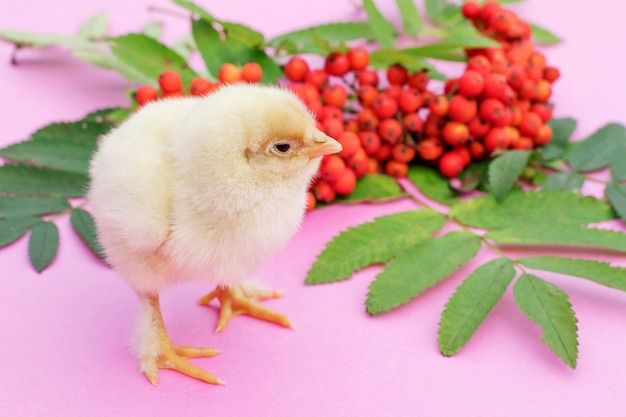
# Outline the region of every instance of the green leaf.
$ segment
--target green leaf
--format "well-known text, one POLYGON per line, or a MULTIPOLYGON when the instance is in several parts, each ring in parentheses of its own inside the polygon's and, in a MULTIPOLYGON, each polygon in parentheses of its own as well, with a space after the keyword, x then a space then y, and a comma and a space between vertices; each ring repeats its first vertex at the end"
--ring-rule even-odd
POLYGON ((198 75, 189 66, 185 60, 173 50, 156 40, 144 34, 129 34, 115 38, 111 38, 113 54, 122 62, 156 80, 160 74, 166 70, 172 70, 179 73, 185 86, 198 75))
POLYGON ((375 264, 385 262, 404 251, 429 238, 432 233, 442 228, 445 223, 445 217, 438 212, 430 209, 423 209, 396 213, 379 217, 370 222, 364 223, 355 227, 351 227, 335 236, 318 256, 308 273, 306 280, 306 284, 317 284, 333 282, 347 279, 357 270, 375 264))
POLYGON ((36 217, 29 216, 27 217, 18 217, 0 221, 0 248, 4 247, 20 238, 34 225, 42 221, 36 217))
POLYGON ((528 162, 531 153, 527 151, 511 150, 513 151, 505 151, 499 154, 489 165, 488 171, 489 181, 489 187, 496 200, 500 202, 508 195, 517 179, 522 173, 528 162))
POLYGON ((544 160, 551 160, 562 157, 566 153, 571 136, 576 128, 577 124, 577 121, 571 118, 563 118, 559 119, 553 119, 548 122, 548 125, 552 128, 553 136, 551 140, 543 147, 542 156, 544 160))
POLYGON ((42 272, 55 258, 58 250, 59 242, 59 233, 55 224, 51 222, 42 222, 37 223, 33 228, 29 240, 28 252, 31 263, 37 272, 42 272))
POLYGON ((187 33, 176 40, 170 47, 179 54, 183 59, 187 60, 193 52, 195 52, 197 49, 192 33, 187 33))
POLYGON ((15 197, 0 196, 0 218, 4 219, 9 218, 48 214, 61 212, 70 208, 70 204, 64 199, 58 198, 15 197))
POLYGON ((441 42, 433 43, 421 46, 402 49, 406 52, 418 56, 437 59, 441 59, 457 61, 462 61, 466 59, 464 49, 470 49, 494 47, 501 46, 498 42, 483 36, 478 35, 474 36, 468 36, 448 38, 441 42))
POLYGON ((70 221, 74 229, 88 246, 100 259, 104 260, 105 257, 103 249, 98 241, 95 223, 91 214, 85 210, 80 208, 73 209, 70 217, 70 221))
MULTIPOLYGON (((86 115, 80 122, 94 122, 107 124, 111 127, 118 126, 123 121, 130 116, 132 112, 130 108, 118 107, 112 108, 107 108, 96 110, 86 115)), ((102 134, 108 133, 107 131, 103 131, 102 134)))
POLYGON ((462 171, 459 176, 460 184, 450 183, 450 186, 457 192, 465 193, 476 189, 487 192, 488 190, 488 167, 491 160, 485 160, 481 161, 475 161, 462 171))
POLYGON ((441 237, 429 239, 393 259, 383 270, 370 285, 366 303, 367 312, 372 315, 383 313, 404 304, 424 291, 450 275, 461 266, 466 263, 479 251, 481 244, 478 236, 469 232, 451 232, 441 237))
POLYGON ((309 53, 307 52, 317 53, 317 49, 315 45, 314 35, 328 42, 345 42, 353 40, 362 39, 370 40, 374 38, 371 28, 366 22, 336 22, 314 26, 280 35, 267 42, 271 45, 280 45, 285 42, 295 44, 298 49, 299 53, 309 53))
POLYGON ((100 13, 91 16, 84 21, 81 25, 79 29, 79 36, 89 39, 99 39, 105 36, 108 26, 109 21, 107 15, 102 13, 100 13))
POLYGON ((613 181, 626 181, 626 147, 617 152, 614 156, 613 160, 610 167, 610 174, 613 181))
POLYGON ((626 185, 614 183, 611 183, 606 186, 605 191, 606 196, 613 207, 622 219, 626 220, 626 185))
POLYGON ((446 179, 439 173, 433 169, 420 165, 414 165, 409 167, 409 171, 407 177, 410 182, 414 184, 418 191, 428 198, 432 200, 449 206, 456 203, 460 200, 457 194, 452 191, 449 186, 449 181, 446 179))
POLYGON ((407 34, 413 37, 417 37, 421 29, 423 24, 421 16, 413 0, 396 0, 396 3, 401 16, 404 30, 407 34))
POLYGON ((482 265, 472 272, 462 283, 448 301, 442 314, 439 326, 438 337, 439 349, 444 356, 451 356, 458 352, 470 339, 504 293, 515 275, 515 269, 508 258, 497 258, 482 265))
POLYGON ((373 0, 363 0, 363 7, 367 15, 368 21, 375 38, 383 48, 393 49, 395 46, 395 36, 396 32, 394 27, 384 16, 376 6, 373 0))
POLYGON ((543 189, 575 190, 576 191, 580 189, 583 185, 585 180, 583 176, 574 172, 558 172, 554 174, 549 176, 545 181, 541 183, 543 189))
POLYGON ((568 157, 568 162, 573 170, 582 172, 595 171, 607 167, 614 159, 616 155, 621 155, 626 147, 626 129, 623 125, 616 123, 609 123, 601 128, 585 139, 577 143, 575 148, 571 152, 568 157))
POLYGON ((244 44, 251 47, 261 46, 264 41, 264 36, 259 32, 247 26, 238 23, 223 21, 216 18, 207 11, 195 3, 185 0, 173 0, 174 3, 190 11, 209 23, 219 23, 222 27, 226 35, 237 42, 244 44))
POLYGON ((575 369, 578 355, 577 320, 567 294, 554 285, 530 274, 523 274, 516 283, 513 290, 514 297, 519 308, 529 319, 540 326, 543 331, 542 339, 570 368, 575 369))
POLYGON ((538 43, 543 44, 555 44, 561 42, 561 38, 555 34, 544 28, 534 23, 530 23, 531 29, 532 38, 538 43))
POLYGON ((4 193, 15 194, 19 196, 27 195, 73 197, 82 197, 86 193, 89 180, 88 175, 70 172, 59 171, 31 166, 17 165, 6 165, 0 166, 0 193, 4 193))
POLYGON ((500 245, 550 245, 573 246, 594 247, 626 252, 626 234, 621 232, 592 228, 570 224, 555 224, 549 227, 546 225, 533 225, 526 224, 506 229, 499 229, 490 231, 486 233, 485 237, 493 240, 500 245))
POLYGON ((8 31, 0 31, 0 39, 13 43, 20 48, 25 47, 37 48, 41 47, 62 46, 70 49, 83 48, 90 48, 94 47, 92 42, 79 36, 71 36, 51 34, 30 33, 21 31, 8 31))
POLYGON ((517 258, 516 261, 529 268, 584 278, 608 287, 626 291, 626 268, 612 266, 607 262, 601 262, 593 260, 577 259, 564 257, 550 256, 538 256, 534 257, 525 257, 517 258))
POLYGON ((346 202, 353 203, 384 202, 393 201, 406 196, 396 180, 391 176, 379 174, 368 174, 358 179, 354 191, 350 194, 344 197, 340 197, 336 202, 346 202))
POLYGON ((429 63, 421 57, 412 55, 410 50, 378 49, 370 53, 370 66, 379 69, 384 69, 394 64, 401 64, 407 68, 408 70, 417 71, 427 70, 430 77, 439 80, 445 80, 447 79, 445 75, 439 72, 429 63))
POLYGON ((163 28, 163 23, 160 21, 153 20, 141 27, 141 33, 146 35, 152 38, 157 39, 159 38, 162 32, 163 28))
POLYGON ((581 195, 570 191, 558 190, 525 191, 513 190, 503 202, 499 203, 490 195, 468 199, 452 207, 449 213, 450 217, 455 218, 470 226, 487 229, 510 227, 529 224, 542 225, 567 224, 582 224, 610 220, 615 218, 615 214, 609 204, 600 199, 581 195))
POLYGON ((272 60, 262 49, 250 47, 228 38, 221 40, 218 32, 205 20, 192 21, 192 31, 196 44, 208 70, 213 76, 217 75, 223 63, 229 62, 239 66, 249 62, 257 62, 263 68, 263 82, 270 83, 282 77, 282 71, 277 63, 272 60))
POLYGON ((99 136, 108 132, 111 127, 108 123, 88 122, 76 122, 74 123, 59 123, 47 126, 33 134, 33 139, 14 144, 0 150, 0 156, 16 161, 59 170, 84 174, 88 173, 89 163, 93 153, 97 148, 97 140, 99 136))
POLYGON ((457 5, 446 0, 425 0, 425 6, 426 12, 430 20, 444 26, 452 26, 462 20, 463 18, 460 12, 460 7, 457 5))

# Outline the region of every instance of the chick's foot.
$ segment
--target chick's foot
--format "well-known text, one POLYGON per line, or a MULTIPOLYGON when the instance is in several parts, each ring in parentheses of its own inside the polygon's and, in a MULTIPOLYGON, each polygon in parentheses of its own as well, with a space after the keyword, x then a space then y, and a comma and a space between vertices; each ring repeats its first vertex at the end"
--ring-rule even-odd
POLYGON ((156 386, 158 369, 169 369, 174 370, 193 378, 212 384, 225 385, 225 383, 212 374, 189 363, 188 358, 216 356, 221 351, 210 348, 204 348, 176 345, 171 342, 164 325, 160 309, 158 296, 141 296, 146 316, 139 330, 139 353, 141 369, 152 384, 156 386))
POLYGON ((251 282, 233 287, 217 287, 210 293, 199 300, 200 305, 208 305, 213 299, 217 298, 220 303, 220 317, 216 326, 215 333, 218 333, 224 330, 232 318, 238 315, 246 314, 259 319, 275 323, 285 327, 295 328, 286 315, 281 314, 262 306, 257 300, 263 300, 277 298, 284 294, 279 291, 268 290, 251 282))

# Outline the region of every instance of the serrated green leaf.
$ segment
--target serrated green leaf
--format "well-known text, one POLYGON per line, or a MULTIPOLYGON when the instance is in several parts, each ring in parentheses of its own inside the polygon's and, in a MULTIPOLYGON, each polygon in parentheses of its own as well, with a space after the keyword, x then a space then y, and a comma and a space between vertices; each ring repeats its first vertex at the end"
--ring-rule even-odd
POLYGON ((549 227, 545 225, 526 225, 503 229, 492 230, 485 234, 485 237, 493 240, 500 245, 551 245, 591 247, 609 249, 624 252, 626 252, 626 234, 621 232, 592 228, 570 224, 555 224, 549 227))
POLYGON ((615 214, 608 203, 602 200, 569 191, 561 190, 522 191, 514 189, 503 202, 498 203, 492 195, 483 196, 465 200, 464 202, 454 205, 448 215, 470 226, 487 229, 512 227, 519 225, 533 225, 582 224, 610 220, 615 218, 615 214))
POLYGON ((378 49, 370 53, 370 66, 377 69, 384 69, 394 64, 401 64, 411 71, 418 71, 427 70, 430 77, 439 80, 445 80, 447 79, 445 75, 439 72, 429 63, 421 57, 412 55, 411 53, 404 50, 386 49, 378 49))
POLYGON ((613 181, 626 181, 626 148, 623 148, 617 152, 614 156, 613 160, 610 167, 610 174, 613 181))
POLYGON ((354 191, 345 197, 341 197, 336 200, 338 202, 361 203, 371 203, 393 201, 406 196, 397 181, 391 176, 379 174, 368 174, 358 179, 354 191))
POLYGON ((372 31, 368 24, 364 22, 335 22, 306 28, 295 31, 282 34, 267 42, 271 45, 279 45, 286 41, 295 44, 301 53, 315 52, 313 33, 328 42, 345 42, 353 40, 362 39, 370 40, 374 38, 372 31))
POLYGON ((457 5, 446 0, 425 0, 425 6, 426 12, 430 20, 444 26, 452 26, 460 21, 462 21, 463 17, 460 12, 460 7, 457 5))
POLYGON ((580 189, 583 185, 585 180, 583 176, 574 172, 557 172, 547 177, 546 180, 541 183, 543 189, 575 190, 576 191, 580 189))
POLYGON ((599 129, 587 138, 578 142, 573 150, 569 153, 568 162, 574 171, 586 172, 598 170, 607 167, 614 159, 617 155, 621 155, 626 147, 626 127, 617 123, 609 123, 599 129))
POLYGON ((258 47, 264 42, 264 38, 263 34, 249 27, 242 24, 220 20, 215 17, 203 8, 195 3, 187 0, 173 0, 174 3, 186 9, 192 13, 197 15, 202 19, 210 23, 219 23, 222 27, 227 37, 229 37, 239 43, 241 43, 251 47, 258 47))
POLYGON ((29 47, 34 48, 56 46, 62 46, 70 49, 83 48, 90 48, 94 47, 92 42, 79 36, 71 36, 52 34, 31 33, 20 31, 11 31, 5 30, 0 32, 0 39, 16 44, 19 47, 29 47))
POLYGON ((407 34, 413 37, 417 37, 417 36, 421 30, 423 24, 421 16, 413 0, 395 0, 401 17, 404 30, 407 34))
MULTIPOLYGON (((110 125, 110 127, 114 127, 119 125, 124 120, 129 117, 132 112, 131 108, 117 107, 112 108, 106 108, 93 111, 86 115, 80 122, 91 122, 104 123, 110 125)), ((108 132, 103 130, 102 135, 108 132)))
POLYGON ((584 278, 608 287, 626 291, 626 268, 611 266, 608 262, 553 256, 538 256, 534 257, 525 257, 517 258, 516 261, 529 268, 584 278))
POLYGON ((3 220, 0 221, 0 248, 4 247, 20 238, 34 225, 42 221, 42 220, 36 217, 27 216, 25 217, 19 217, 3 220))
POLYGON ((543 331, 542 339, 558 357, 575 370, 578 356, 577 320, 567 294, 554 285, 530 274, 523 274, 514 286, 513 293, 517 304, 521 311, 532 321, 540 326, 543 331))
POLYGON ((571 118, 563 118, 559 119, 553 119, 548 122, 548 124, 551 128, 553 132, 553 138, 543 147, 542 154, 542 158, 547 161, 562 157, 566 153, 571 136, 576 128, 577 124, 577 121, 571 118))
POLYGON ((555 44, 561 42, 561 38, 555 34, 548 30, 534 23, 530 23, 531 29, 531 33, 532 37, 537 43, 544 44, 555 44))
POLYGON ((70 221, 74 229, 97 257, 98 256, 102 261, 106 258, 103 249, 98 241, 95 223, 91 214, 85 210, 80 208, 73 209, 70 217, 70 221))
POLYGON ((478 236, 469 232, 451 232, 439 238, 429 239, 393 259, 383 270, 370 285, 366 303, 367 314, 375 315, 391 310, 409 301, 448 276, 461 266, 468 262, 480 249, 481 243, 478 236))
POLYGON ((81 25, 79 29, 79 36, 89 39, 99 39, 105 36, 108 26, 109 22, 107 14, 102 13, 98 13, 100 14, 95 14, 87 18, 81 25))
POLYGON ((59 198, 16 197, 0 196, 0 218, 2 219, 38 215, 57 213, 68 209, 71 207, 67 200, 59 198))
POLYGON ((179 73, 185 86, 194 78, 198 76, 196 72, 191 68, 185 60, 173 50, 157 40, 150 37, 144 34, 128 34, 126 35, 109 39, 112 43, 111 49, 113 53, 119 60, 140 72, 156 80, 164 70, 172 70, 179 73))
POLYGON ((528 162, 530 155, 529 151, 512 150, 510 151, 505 151, 498 155, 489 165, 488 171, 489 183, 489 188, 496 200, 500 202, 508 195, 517 179, 522 173, 528 162))
POLYGON ((472 272, 458 287, 447 303, 441 317, 439 324, 438 338, 439 348, 442 354, 446 356, 451 356, 458 352, 470 339, 502 296, 515 275, 515 269, 508 258, 497 258, 482 265, 472 272))
POLYGON ((355 271, 373 264, 385 262, 409 248, 430 237, 432 233, 442 228, 445 223, 445 218, 441 213, 428 209, 423 209, 396 213, 379 217, 370 222, 367 222, 355 227, 351 227, 335 236, 318 256, 308 273, 306 280, 306 284, 317 284, 333 282, 349 278, 355 271))
POLYGON ((363 0, 363 7, 367 15, 368 21, 375 38, 378 41, 382 48, 386 48, 393 49, 395 46, 395 36, 396 32, 394 27, 380 11, 375 4, 373 0, 363 0))
POLYGON ((433 169, 419 165, 414 165, 409 168, 407 178, 423 195, 432 200, 449 206, 456 203, 460 200, 457 194, 452 191, 449 186, 449 181, 446 179, 439 173, 433 169))
POLYGON ((89 180, 88 176, 84 174, 40 168, 32 166, 16 165, 6 165, 0 166, 0 193, 15 194, 19 196, 50 196, 73 197, 82 197, 86 192, 89 180))
POLYGON ((99 136, 108 132, 112 128, 108 123, 88 122, 77 122, 73 123, 59 123, 47 126, 33 134, 33 139, 14 144, 0 150, 0 156, 11 160, 64 171, 87 174, 90 160, 93 153, 97 148, 97 140, 99 136))
POLYGON ((42 272, 55 258, 58 250, 59 242, 59 234, 58 229, 54 223, 42 221, 36 224, 32 229, 29 240, 28 253, 32 265, 37 272, 42 272))
POLYGON ((152 38, 157 39, 160 37, 163 29, 163 22, 155 20, 152 20, 142 26, 141 31, 144 34, 152 38))
POLYGON ((605 194, 612 206, 622 219, 626 220, 626 185, 614 183, 611 183, 606 186, 605 190, 605 194))
POLYGON ((263 68, 263 82, 271 83, 282 77, 282 71, 277 63, 272 60, 262 49, 250 47, 228 38, 221 40, 218 32, 205 20, 192 21, 192 31, 195 42, 208 70, 213 76, 217 75, 223 63, 229 62, 239 66, 249 62, 257 62, 263 68))

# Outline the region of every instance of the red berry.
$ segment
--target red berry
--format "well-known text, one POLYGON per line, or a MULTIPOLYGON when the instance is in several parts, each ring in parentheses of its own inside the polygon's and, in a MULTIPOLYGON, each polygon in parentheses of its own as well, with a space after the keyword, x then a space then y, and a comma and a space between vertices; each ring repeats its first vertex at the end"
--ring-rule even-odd
POLYGON ((342 85, 337 84, 326 87, 322 92, 322 98, 325 104, 334 106, 339 107, 343 106, 347 100, 348 94, 346 90, 342 85))
POLYGON ((457 93, 459 88, 459 80, 458 78, 454 78, 452 79, 448 79, 444 85, 444 94, 448 95, 457 93))
POLYGON ((218 73, 218 78, 220 82, 225 83, 236 83, 241 81, 241 71, 235 64, 229 63, 223 63, 218 73))
POLYGON ((542 146, 549 142, 552 138, 553 132, 550 126, 544 123, 539 129, 536 134, 533 138, 533 141, 536 146, 542 146))
POLYGON ((449 105, 449 101, 445 95, 439 95, 435 96, 433 100, 430 100, 429 107, 431 113, 440 117, 444 116, 448 113, 449 105))
POLYGON ((543 78, 549 82, 552 83, 557 80, 560 76, 560 71, 555 67, 546 67, 543 72, 543 78))
POLYGON ((466 166, 471 162, 472 158, 471 154, 468 147, 466 146, 457 146, 453 148, 451 152, 457 153, 457 154, 461 156, 464 164, 464 166, 466 166))
POLYGON ((383 93, 378 96, 372 105, 372 108, 377 116, 380 118, 388 118, 394 116, 398 109, 398 106, 396 100, 388 94, 383 93))
POLYGON ((392 146, 392 157, 397 161, 408 163, 415 157, 416 153, 415 148, 411 147, 404 143, 399 142, 392 146))
POLYGON ((469 2, 464 3, 461 9, 461 11, 464 17, 471 20, 476 19, 478 18, 481 12, 481 6, 477 2, 471 1, 467 1, 469 2))
POLYGON ((363 86, 364 85, 368 85, 377 86, 379 82, 379 78, 377 72, 376 72, 372 70, 367 70, 367 69, 359 72, 358 77, 358 81, 359 85, 363 86))
POLYGON ((138 88, 135 94, 135 98, 139 106, 142 106, 146 104, 151 101, 155 101, 159 98, 157 90, 152 87, 153 86, 145 85, 138 88))
POLYGON ((198 77, 193 79, 190 83, 189 89, 191 96, 203 96, 215 91, 220 88, 220 83, 213 83, 201 77, 198 77))
POLYGON ((465 144, 469 138, 469 130, 467 124, 452 121, 445 124, 442 131, 442 136, 445 142, 453 146, 457 146, 465 144))
POLYGON ((470 135, 475 138, 479 138, 483 137, 488 133, 490 129, 490 125, 479 117, 477 116, 468 123, 468 127, 470 135))
POLYGON ((455 95, 450 99, 448 112, 450 117, 454 120, 458 122, 466 123, 470 121, 476 117, 477 111, 477 103, 473 100, 469 100, 465 97, 461 95, 455 95))
POLYGON ((494 1, 488 1, 483 4, 481 11, 480 18, 485 22, 489 22, 492 16, 499 12, 502 9, 500 4, 498 2, 494 1))
POLYGON ((423 103, 423 99, 422 95, 418 90, 410 88, 409 89, 402 90, 397 99, 399 109, 406 113, 414 113, 421 107, 423 103))
POLYGON ((242 67, 241 74, 241 78, 245 81, 251 83, 257 83, 261 80, 263 75, 263 71, 260 65, 256 62, 248 62, 242 67))
POLYGON ((358 136, 361 142, 362 147, 368 155, 375 155, 379 150, 381 146, 381 138, 376 132, 372 131, 363 131, 358 133, 358 136))
POLYGON ((507 149, 510 145, 510 138, 504 128, 500 127, 493 127, 488 133, 485 137, 483 141, 484 146, 489 152, 493 152, 497 150, 507 149))
POLYGON ((504 89, 506 85, 506 77, 500 74, 492 73, 485 78, 484 83, 483 96, 486 98, 499 98, 503 93, 504 89))
POLYGON ((484 79, 480 72, 474 70, 468 69, 459 79, 459 93, 464 96, 469 98, 478 96, 482 93, 485 83, 484 79))
POLYGON ((467 69, 478 71, 484 78, 491 73, 492 66, 491 62, 483 55, 479 54, 471 57, 468 61, 467 65, 467 69))
POLYGON ((356 91, 359 102, 362 106, 367 107, 371 106, 375 100, 378 96, 378 90, 374 86, 366 84, 358 87, 356 91))
POLYGON ((332 137, 338 139, 340 135, 344 132, 343 124, 340 120, 330 118, 325 120, 322 122, 323 130, 327 135, 332 137))
POLYGON ((335 181, 341 177, 346 167, 344 160, 338 155, 334 154, 335 155, 326 155, 323 159, 320 168, 319 172, 322 179, 326 181, 331 183, 335 181))
POLYGON ((378 117, 371 108, 363 108, 357 115, 357 119, 359 126, 361 130, 375 130, 379 123, 379 119, 378 117))
POLYGON ((389 67, 386 72, 387 78, 390 84, 395 85, 403 85, 407 82, 408 78, 408 73, 407 69, 403 66, 399 64, 394 64, 389 67))
POLYGON ((546 80, 542 80, 537 81, 535 92, 536 93, 534 99, 541 102, 547 102, 551 95, 551 84, 546 80))
POLYGON ((392 159, 385 164, 385 171, 387 174, 397 178, 401 178, 405 177, 408 173, 408 163, 392 159))
POLYGON ((543 123, 546 123, 552 118, 553 106, 547 103, 537 102, 531 106, 531 111, 539 116, 543 123))
POLYGON ((351 168, 347 168, 342 176, 335 182, 330 185, 336 193, 342 195, 347 195, 353 192, 356 185, 356 180, 357 178, 355 173, 351 168))
POLYGON ((410 87, 415 89, 421 92, 425 91, 430 79, 429 74, 425 71, 421 71, 413 73, 409 78, 407 82, 410 87))
POLYGON ((443 154, 444 150, 444 145, 440 139, 431 137, 432 138, 426 138, 419 142, 417 149, 419 156, 423 159, 429 161, 433 161, 439 158, 443 154))
POLYGON ((367 173, 369 166, 369 159, 366 153, 363 148, 359 148, 356 154, 350 158, 349 157, 348 164, 349 168, 353 170, 357 178, 361 177, 367 173))
POLYGON ((479 159, 483 158, 486 154, 485 148, 483 144, 481 142, 477 141, 471 141, 469 145, 469 149, 471 156, 475 159, 479 159))
POLYGON ((504 104, 499 100, 494 98, 490 98, 482 101, 479 108, 479 114, 482 119, 489 123, 492 123, 500 118, 505 109, 504 104))
POLYGON ((375 155, 373 155, 376 160, 381 161, 387 160, 391 155, 391 145, 387 144, 388 143, 383 143, 378 151, 375 155))
POLYGON ((306 213, 310 212, 315 209, 316 203, 316 199, 314 194, 313 193, 309 191, 306 195, 306 213))
POLYGON ((305 77, 305 83, 312 85, 320 91, 324 89, 328 85, 329 81, 329 76, 327 72, 322 69, 318 69, 309 71, 305 77))
POLYGON ((326 57, 324 68, 328 74, 336 76, 342 76, 346 74, 350 69, 350 62, 348 58, 345 54, 338 52, 333 52, 326 57))
POLYGON ((158 79, 158 83, 163 93, 171 93, 182 92, 182 81, 181 77, 176 71, 167 70, 159 75, 158 79))
POLYGON ((465 166, 463 156, 455 152, 451 151, 442 155, 439 164, 439 169, 442 174, 447 177, 452 178, 457 177, 464 167, 465 166))
POLYGON ((443 118, 431 112, 427 116, 424 122, 423 127, 423 131, 426 136, 439 137, 441 133, 441 129, 443 126, 443 118))
POLYGON ((521 65, 515 64, 510 66, 507 77, 507 81, 510 86, 516 90, 519 90, 522 86, 527 77, 525 69, 521 65))
POLYGON ((403 126, 410 132, 421 132, 423 128, 423 121, 417 113, 411 113, 403 116, 402 122, 403 126))
POLYGON ((336 198, 336 193, 332 186, 327 182, 319 179, 315 185, 312 190, 317 200, 323 202, 328 203, 332 201, 336 198))
POLYGON ((543 124, 542 120, 536 113, 532 112, 528 112, 522 116, 522 119, 518 127, 520 133, 524 136, 532 137, 535 136, 543 124))
POLYGON ((344 121, 344 115, 340 108, 331 105, 327 105, 322 107, 319 113, 319 119, 323 121, 323 120, 331 118, 336 119, 342 122, 344 121))
POLYGON ((344 131, 336 138, 338 142, 342 145, 342 151, 338 155, 346 160, 356 154, 361 147, 361 142, 359 138, 356 134, 352 132, 348 132, 344 131))
POLYGON ((402 126, 398 120, 392 118, 388 118, 381 121, 378 127, 378 132, 381 138, 386 141, 392 143, 396 141, 400 137, 402 133, 402 126))
POLYGON ((349 61, 351 70, 359 71, 367 67, 369 63, 370 59, 369 52, 363 47, 357 47, 351 48, 348 52, 347 57, 349 61))
POLYGON ((292 57, 283 68, 286 78, 294 82, 300 82, 304 80, 309 71, 309 66, 307 62, 303 59, 299 57, 292 57))

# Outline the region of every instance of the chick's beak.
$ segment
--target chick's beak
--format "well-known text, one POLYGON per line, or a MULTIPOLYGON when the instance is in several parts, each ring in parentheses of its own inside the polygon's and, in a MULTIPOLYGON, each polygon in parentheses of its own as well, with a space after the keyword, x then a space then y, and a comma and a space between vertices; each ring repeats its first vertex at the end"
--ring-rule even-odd
POLYGON ((314 143, 306 152, 309 156, 309 157, 313 158, 324 155, 338 153, 343 149, 340 143, 336 140, 328 136, 322 132, 318 130, 314 136, 314 143))

